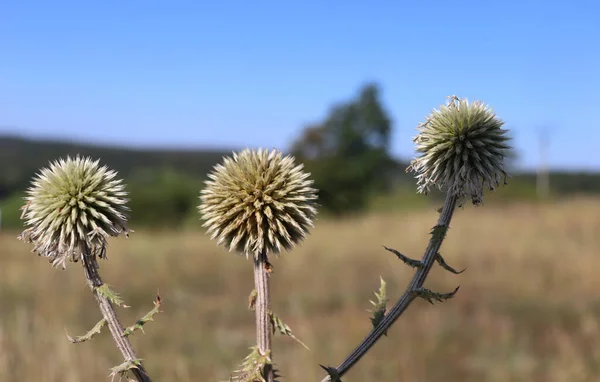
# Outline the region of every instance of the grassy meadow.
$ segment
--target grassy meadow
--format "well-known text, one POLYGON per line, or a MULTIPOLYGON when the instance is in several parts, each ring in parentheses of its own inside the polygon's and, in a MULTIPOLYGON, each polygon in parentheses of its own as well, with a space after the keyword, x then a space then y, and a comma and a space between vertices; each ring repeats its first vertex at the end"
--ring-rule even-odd
MULTIPOLYGON (((465 382, 499 382, 516 381, 567 382, 600 381, 600 199, 581 198, 545 204, 523 204, 468 206, 456 213, 441 252, 452 267, 468 270, 457 277, 435 266, 425 286, 443 293, 462 286, 455 298, 435 307, 418 299, 390 331, 343 380, 348 381, 465 382)), ((247 310, 248 295, 253 286, 251 262, 216 246, 202 231, 184 230, 175 232, 138 230, 129 237, 111 240, 107 260, 99 262, 104 280, 120 293, 130 308, 117 310, 126 327, 150 309, 157 289, 161 293, 164 311, 131 338, 154 381, 225 381, 254 343, 254 313, 247 310)), ((421 257, 438 214, 431 208, 406 212, 378 213, 342 221, 318 220, 312 234, 300 247, 273 260, 272 292, 274 310, 311 350, 307 350, 288 337, 274 337, 274 359, 285 381, 320 381, 324 374, 318 364, 337 365, 363 338, 371 327, 368 310, 381 275, 387 282, 390 305, 401 295, 413 272, 380 246, 386 245, 413 257, 421 257)), ((46 260, 29 253, 31 247, 16 240, 17 232, 0 232, 0 381, 76 382, 109 380, 109 368, 123 362, 107 330, 92 340, 79 344, 68 343, 65 333, 81 336, 101 318, 79 264, 70 264, 66 271, 52 269, 46 260)))

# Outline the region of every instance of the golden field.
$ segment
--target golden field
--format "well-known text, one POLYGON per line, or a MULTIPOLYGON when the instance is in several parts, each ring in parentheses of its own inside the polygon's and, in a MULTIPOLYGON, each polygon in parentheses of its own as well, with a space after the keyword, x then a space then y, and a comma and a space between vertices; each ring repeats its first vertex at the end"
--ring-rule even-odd
MULTIPOLYGON (((448 263, 457 269, 468 268, 462 275, 452 275, 435 266, 425 286, 443 292, 462 286, 454 299, 433 306, 419 299, 343 381, 405 381, 409 382, 466 381, 524 381, 557 382, 600 381, 600 199, 576 199, 547 204, 492 205, 458 210, 441 251, 448 263)), ((117 310, 124 325, 129 325, 151 308, 157 289, 163 298, 163 312, 131 338, 154 381, 224 381, 247 353, 254 340, 253 313, 247 310, 247 296, 253 287, 251 262, 216 246, 202 231, 154 232, 140 230, 129 237, 111 240, 107 260, 100 263, 104 280, 120 293, 130 308, 117 310)), ((381 245, 392 247, 412 257, 421 257, 438 214, 431 210, 371 215, 341 221, 319 220, 308 239, 298 248, 273 260, 272 292, 273 309, 311 350, 307 350, 289 338, 275 335, 274 358, 286 381, 320 381, 324 374, 318 364, 337 365, 370 330, 369 301, 378 287, 380 274, 387 282, 390 305, 399 297, 413 273, 381 245)), ((30 246, 16 240, 17 232, 0 233, 0 381, 76 382, 109 380, 109 368, 123 362, 107 331, 87 342, 71 345, 64 334, 82 335, 101 318, 79 264, 70 264, 66 271, 52 269, 46 260, 29 253, 30 246)))

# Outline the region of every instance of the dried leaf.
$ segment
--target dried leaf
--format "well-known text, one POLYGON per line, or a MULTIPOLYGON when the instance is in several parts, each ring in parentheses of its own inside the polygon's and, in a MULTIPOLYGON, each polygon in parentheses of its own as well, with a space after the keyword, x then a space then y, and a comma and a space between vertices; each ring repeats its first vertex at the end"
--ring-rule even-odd
POLYGON ((288 336, 295 340, 308 350, 311 350, 307 346, 294 335, 290 327, 286 324, 277 316, 272 312, 270 312, 269 315, 273 330, 273 334, 278 330, 280 334, 288 336))
POLYGON ((249 300, 248 309, 252 311, 256 310, 255 309, 255 305, 258 293, 257 295, 257 293, 256 289, 253 289, 249 296, 249 300))

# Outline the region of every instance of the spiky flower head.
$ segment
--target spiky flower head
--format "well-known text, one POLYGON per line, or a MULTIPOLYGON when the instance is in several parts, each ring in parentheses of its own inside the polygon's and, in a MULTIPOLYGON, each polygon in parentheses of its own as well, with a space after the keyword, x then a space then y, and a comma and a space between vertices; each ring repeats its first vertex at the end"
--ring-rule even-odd
POLYGON ((507 176, 504 165, 504 159, 511 147, 506 144, 509 139, 506 130, 502 129, 504 122, 486 105, 478 101, 470 103, 466 100, 451 95, 447 104, 441 106, 439 110, 435 109, 418 128, 419 133, 413 140, 416 144, 416 151, 422 155, 412 160, 408 170, 415 172, 418 180, 418 192, 426 194, 432 186, 452 193, 460 198, 470 197, 475 205, 480 204, 483 199, 483 189, 487 187, 492 190, 507 176))
POLYGON ((27 227, 20 236, 21 239, 34 245, 33 252, 49 258, 53 265, 65 267, 67 260, 76 261, 81 257, 83 246, 87 246, 88 250, 103 257, 107 238, 128 232, 126 225, 127 202, 125 189, 121 179, 116 178, 117 173, 91 159, 78 157, 74 158, 59 159, 40 171, 32 181, 32 186, 27 190, 26 203, 22 217, 27 227))
POLYGON ((242 254, 256 256, 261 253, 280 253, 282 248, 290 249, 307 235, 309 227, 313 226, 312 220, 317 213, 315 202, 317 198, 315 189, 311 187, 313 181, 309 179, 310 174, 303 171, 303 164, 297 165, 293 156, 284 156, 277 150, 256 150, 246 149, 238 153, 233 153, 233 157, 225 157, 222 164, 217 164, 209 175, 200 196, 201 201, 199 211, 212 240, 218 238, 217 244, 224 243, 230 251, 235 250, 242 254))

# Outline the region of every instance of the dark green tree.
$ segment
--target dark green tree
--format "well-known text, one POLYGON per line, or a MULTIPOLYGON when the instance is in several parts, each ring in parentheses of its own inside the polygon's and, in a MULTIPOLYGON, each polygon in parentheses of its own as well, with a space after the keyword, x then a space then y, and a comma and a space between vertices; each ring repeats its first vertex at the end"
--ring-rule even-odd
POLYGON ((372 194, 383 191, 389 184, 390 177, 395 164, 389 153, 389 145, 392 128, 392 123, 381 102, 377 84, 367 84, 360 91, 356 99, 334 106, 325 120, 321 123, 308 126, 297 140, 292 144, 291 153, 303 162, 311 173, 319 192, 319 203, 330 212, 338 214, 362 210, 372 194))

